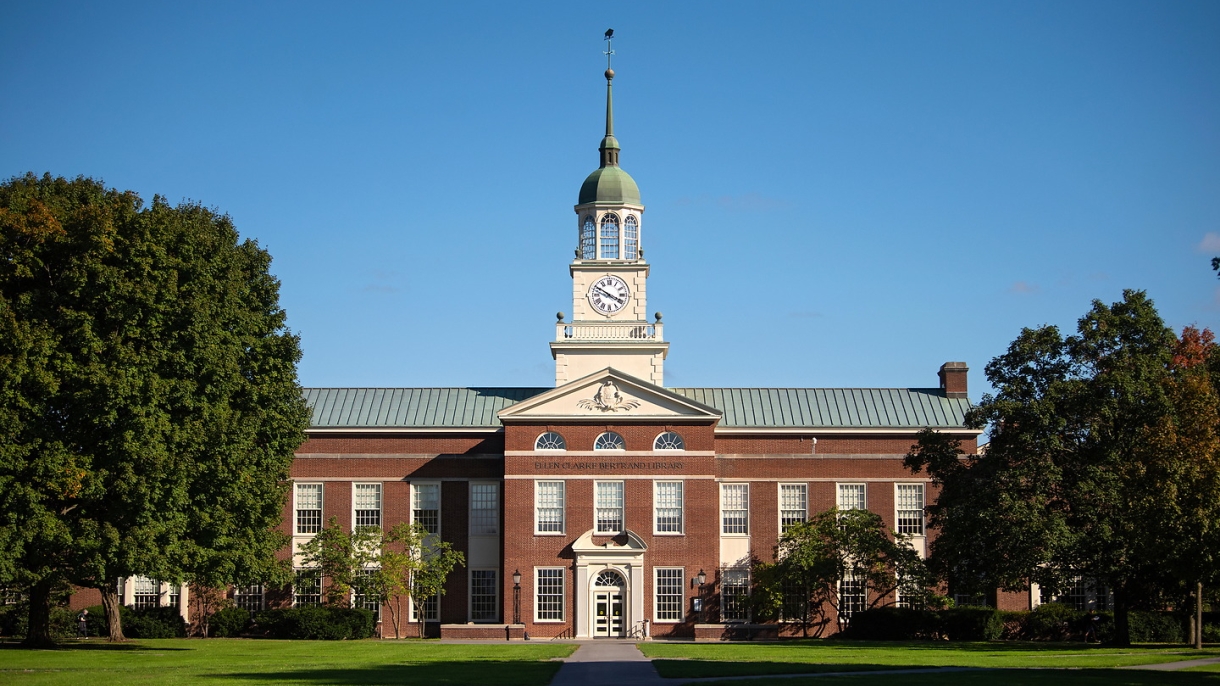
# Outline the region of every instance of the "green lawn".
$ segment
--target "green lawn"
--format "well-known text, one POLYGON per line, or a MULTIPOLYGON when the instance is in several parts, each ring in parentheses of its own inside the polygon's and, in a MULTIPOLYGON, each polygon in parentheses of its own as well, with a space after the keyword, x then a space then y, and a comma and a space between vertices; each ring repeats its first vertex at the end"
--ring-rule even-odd
POLYGON ((1016 670, 985 670, 913 675, 868 675, 802 679, 798 678, 746 680, 717 682, 699 682, 700 686, 1047 686, 1217 686, 1220 682, 1220 675, 1176 672, 1161 673, 1155 672, 1112 670, 1050 670, 1020 669, 1016 670))
MULTIPOLYGON (((653 659, 659 673, 666 677, 700 677, 825 672, 932 667, 1035 668, 1110 668, 1220 656, 1220 649, 1196 651, 1181 647, 1142 647, 1125 649, 1079 644, 1013 643, 957 643, 923 642, 891 643, 835 641, 783 641, 772 643, 672 643, 656 642, 640 645, 642 652, 653 659)), ((961 673, 954 676, 954 683, 984 683, 977 673, 961 673)), ((871 683, 872 679, 861 676, 841 683, 871 683)), ((1193 675, 1191 683, 1200 683, 1200 675, 1193 675)), ((1131 683, 1162 683, 1158 681, 1137 681, 1131 683)), ((1007 683, 987 681, 988 686, 1007 683)), ((924 683, 917 679, 908 683, 924 683)), ((1117 678, 1117 673, 1106 678, 1117 678)))
POLYGON ((540 643, 440 644, 435 642, 374 640, 342 642, 221 639, 170 639, 137 641, 115 646, 102 641, 66 642, 61 649, 40 651, 20 649, 11 644, 0 647, 0 683, 90 685, 143 683, 176 684, 210 682, 218 685, 289 683, 318 684, 476 684, 492 686, 535 686, 547 684, 561 665, 550 658, 563 658, 575 651, 575 645, 540 643))

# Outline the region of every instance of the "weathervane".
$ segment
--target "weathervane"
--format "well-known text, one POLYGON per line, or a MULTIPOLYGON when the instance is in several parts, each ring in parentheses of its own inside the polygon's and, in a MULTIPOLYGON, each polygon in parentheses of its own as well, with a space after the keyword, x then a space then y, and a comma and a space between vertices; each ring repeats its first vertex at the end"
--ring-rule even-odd
POLYGON ((607 45, 607 49, 603 52, 607 57, 607 72, 611 71, 611 57, 615 54, 612 48, 612 38, 615 31, 611 28, 604 33, 604 39, 607 45))

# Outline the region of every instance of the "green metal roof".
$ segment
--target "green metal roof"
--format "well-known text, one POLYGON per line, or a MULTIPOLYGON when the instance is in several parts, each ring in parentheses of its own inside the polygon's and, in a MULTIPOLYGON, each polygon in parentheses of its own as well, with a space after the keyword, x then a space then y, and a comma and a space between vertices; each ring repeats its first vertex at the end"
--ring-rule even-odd
MULTIPOLYGON (((946 398, 940 389, 736 388, 668 388, 672 392, 723 411, 720 428, 883 429, 937 427, 962 427, 971 402, 964 398, 946 398)), ((552 389, 532 387, 490 388, 305 388, 304 395, 312 410, 311 429, 370 428, 451 428, 456 430, 499 427, 498 411, 552 389)))
POLYGON ((582 184, 578 198, 578 205, 597 202, 603 202, 619 204, 642 205, 637 184, 627 172, 616 166, 605 166, 593 171, 582 184))

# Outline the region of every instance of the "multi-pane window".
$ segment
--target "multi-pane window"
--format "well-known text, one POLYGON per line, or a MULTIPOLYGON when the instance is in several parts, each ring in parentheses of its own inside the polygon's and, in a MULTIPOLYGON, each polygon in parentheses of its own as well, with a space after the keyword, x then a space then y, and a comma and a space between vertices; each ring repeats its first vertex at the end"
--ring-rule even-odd
POLYGON ((597 236, 594 215, 587 215, 584 219, 581 230, 580 239, 582 259, 589 260, 596 259, 597 236))
POLYGON ((137 576, 133 578, 133 608, 138 609, 157 607, 160 605, 160 583, 158 580, 142 576, 137 576))
POLYGON ((837 502, 839 510, 866 509, 865 490, 865 484, 838 484, 838 491, 837 502))
POLYGON ((356 528, 367 527, 375 527, 380 528, 381 524, 382 502, 382 484, 378 483, 370 484, 354 484, 354 519, 356 528))
POLYGON ((413 483, 412 488, 412 514, 413 522, 420 524, 429 534, 440 534, 440 485, 435 483, 413 483))
POLYGON ((237 586, 234 590, 234 603, 236 607, 243 609, 252 613, 264 610, 264 590, 262 584, 253 584, 245 586, 237 586))
POLYGON ((562 435, 556 432, 549 431, 542 434, 536 439, 535 446, 535 450, 566 450, 566 442, 562 435))
POLYGON ((597 533, 618 533, 624 530, 624 485, 623 481, 602 482, 595 482, 595 516, 597 533))
POLYGON ((612 213, 608 213, 603 216, 601 221, 600 242, 601 246, 600 255, 600 259, 618 259, 619 255, 619 224, 618 217, 612 213))
POLYGON ((684 568, 655 568, 655 606, 656 622, 676 622, 683 620, 684 588, 684 568))
POLYGON ((748 621, 750 617, 749 608, 749 577, 748 570, 732 569, 722 571, 721 590, 721 606, 722 622, 741 622, 748 621))
POLYGON ((721 484, 722 534, 749 534, 749 484, 721 484))
POLYGON ((685 450, 684 441, 680 434, 671 431, 667 431, 658 435, 654 441, 654 450, 685 450))
POLYGON ((490 535, 497 534, 499 529, 499 484, 493 483, 472 483, 470 495, 470 531, 472 535, 490 535))
POLYGON ((564 617, 564 583, 566 568, 538 568, 536 572, 535 594, 536 608, 535 616, 537 621, 562 621, 564 617))
POLYGON ((924 484, 896 484, 896 508, 897 530, 898 534, 920 535, 924 534, 924 484))
POLYGON ((318 533, 322 526, 322 484, 317 483, 313 484, 296 484, 296 534, 309 534, 318 533))
POLYGON ((471 570, 471 621, 495 621, 498 616, 498 597, 497 570, 471 570))
POLYGON ((794 525, 805 521, 807 517, 807 484, 780 484, 780 517, 781 533, 785 532, 794 525))
POLYGON ((293 586, 293 605, 297 607, 306 606, 316 606, 321 604, 322 596, 322 579, 319 571, 310 569, 297 570, 293 586))
POLYGON ((897 587, 895 591, 896 599, 896 605, 903 608, 924 609, 923 602, 924 597, 916 583, 908 578, 899 578, 897 587))
POLYGON ((424 621, 439 621, 440 617, 439 612, 440 598, 440 594, 431 595, 420 600, 413 594, 411 598, 411 620, 416 622, 420 621, 420 613, 422 613, 424 621))
POLYGON ((0 588, 0 606, 16 605, 22 601, 22 595, 20 591, 15 588, 0 588))
POLYGON ((378 572, 374 569, 363 569, 358 571, 353 587, 353 596, 352 603, 353 607, 366 609, 372 612, 374 616, 374 621, 380 621, 381 601, 380 597, 371 586, 373 576, 378 572))
POLYGON ((181 585, 175 584, 170 584, 167 589, 168 606, 177 608, 180 607, 181 595, 181 585))
POLYGON ((613 432, 606 432, 601 434, 595 439, 594 450, 625 450, 625 442, 620 434, 613 432))
POLYGON ((866 583, 864 579, 858 579, 850 574, 839 581, 839 618, 848 620, 855 612, 861 612, 866 609, 867 595, 866 583))
POLYGON ((637 220, 633 215, 629 215, 624 219, 623 230, 623 239, 624 259, 631 260, 637 259, 639 239, 637 220))
POLYGON ((535 481, 535 495, 536 517, 535 529, 537 533, 563 533, 565 529, 564 513, 565 509, 565 483, 561 481, 535 481))
POLYGON ((656 533, 683 533, 683 481, 656 481, 655 485, 654 502, 655 524, 654 523, 656 533))
POLYGON ((1058 597, 1058 601, 1071 606, 1075 609, 1081 611, 1086 610, 1088 606, 1088 584, 1083 577, 1076 577, 1069 582, 1064 594, 1058 597))
POLYGON ((809 592, 804 584, 791 580, 785 580, 781 588, 782 596, 781 619, 789 622, 806 620, 810 610, 809 592))

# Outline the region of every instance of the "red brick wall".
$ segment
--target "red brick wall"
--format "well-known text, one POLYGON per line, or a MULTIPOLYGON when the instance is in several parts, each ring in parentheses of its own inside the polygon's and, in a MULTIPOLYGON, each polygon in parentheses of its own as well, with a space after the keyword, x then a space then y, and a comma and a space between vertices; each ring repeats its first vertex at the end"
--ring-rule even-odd
POLYGON ((716 445, 712 424, 667 424, 661 423, 641 424, 590 423, 557 425, 540 423, 520 424, 514 423, 505 428, 505 448, 511 451, 532 451, 538 436, 547 431, 554 431, 564 436, 568 451, 591 451, 598 435, 611 430, 622 435, 628 451, 651 451, 656 436, 665 431, 673 431, 682 436, 687 451, 712 451, 716 445))

